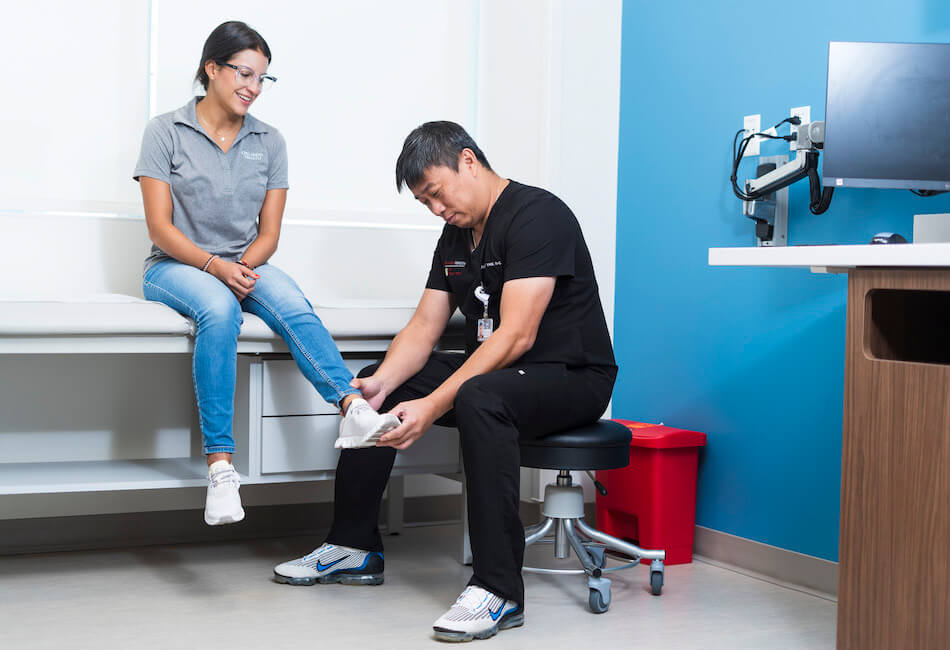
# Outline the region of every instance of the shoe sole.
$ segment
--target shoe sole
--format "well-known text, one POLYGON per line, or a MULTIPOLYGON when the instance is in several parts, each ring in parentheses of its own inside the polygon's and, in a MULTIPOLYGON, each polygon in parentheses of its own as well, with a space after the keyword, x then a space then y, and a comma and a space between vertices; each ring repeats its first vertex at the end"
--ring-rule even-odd
POLYGON ((437 640, 449 642, 468 642, 474 640, 481 640, 490 638, 496 635, 499 631, 515 627, 521 627, 524 623, 524 614, 517 614, 503 619, 499 623, 484 631, 471 633, 450 630, 445 628, 433 627, 434 635, 437 640))
POLYGON ((212 526, 225 525, 230 524, 237 523, 244 520, 246 514, 242 511, 239 517, 226 517, 219 519, 215 520, 209 519, 206 514, 204 518, 207 525, 212 526))
MULTIPOLYGON (((335 443, 334 447, 340 449, 354 449, 375 447, 379 439, 386 433, 398 427, 398 425, 389 426, 385 425, 370 433, 364 438, 360 439, 357 444, 350 446, 343 446, 337 447, 335 443)), ((356 436, 352 436, 344 438, 351 441, 356 436)))
POLYGON ((384 584, 384 577, 380 574, 329 574, 312 578, 297 578, 284 576, 274 571, 275 580, 279 583, 295 586, 311 586, 318 583, 323 584, 337 584, 353 586, 372 586, 384 584))

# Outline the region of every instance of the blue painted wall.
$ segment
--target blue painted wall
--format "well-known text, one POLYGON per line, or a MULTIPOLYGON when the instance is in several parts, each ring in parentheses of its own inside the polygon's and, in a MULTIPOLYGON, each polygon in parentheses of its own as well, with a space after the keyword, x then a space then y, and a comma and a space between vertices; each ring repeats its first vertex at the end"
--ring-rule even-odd
MULTIPOLYGON (((753 245, 753 230, 728 186, 732 138, 746 114, 762 113, 763 128, 782 120, 792 106, 811 105, 812 119, 823 119, 829 40, 950 42, 950 3, 928 0, 801 1, 794 4, 769 0, 624 2, 617 244, 615 342, 620 371, 613 402, 613 415, 708 432, 700 469, 697 524, 829 560, 837 560, 846 278, 798 270, 708 267, 708 247, 753 245)), ((866 243, 876 231, 897 231, 911 238, 913 213, 950 212, 950 195, 926 199, 898 190, 838 190, 828 213, 814 217, 807 210, 807 180, 790 191, 789 237, 792 244, 866 243)), ((766 143, 761 154, 787 153, 786 143, 766 143)), ((754 158, 742 164, 740 179, 754 174, 754 158)))

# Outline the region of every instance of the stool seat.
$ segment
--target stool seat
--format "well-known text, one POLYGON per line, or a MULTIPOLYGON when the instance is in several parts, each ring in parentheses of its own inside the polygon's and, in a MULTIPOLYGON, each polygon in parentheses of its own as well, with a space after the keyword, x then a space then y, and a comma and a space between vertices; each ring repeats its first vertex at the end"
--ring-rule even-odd
POLYGON ((602 470, 626 467, 629 462, 632 435, 629 429, 623 425, 609 420, 600 420, 590 424, 551 434, 535 440, 519 440, 521 455, 521 466, 535 468, 565 470, 602 470))

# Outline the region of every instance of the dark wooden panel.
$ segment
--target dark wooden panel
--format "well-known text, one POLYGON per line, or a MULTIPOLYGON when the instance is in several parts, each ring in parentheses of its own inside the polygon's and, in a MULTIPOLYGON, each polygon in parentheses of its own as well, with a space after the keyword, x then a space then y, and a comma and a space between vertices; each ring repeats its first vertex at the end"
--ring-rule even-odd
MULTIPOLYGON (((941 295, 891 294, 875 308, 868 300, 868 293, 876 289, 950 292, 950 270, 852 270, 849 279, 842 469, 838 626, 839 650, 910 649, 950 649, 950 457, 950 365, 946 365, 945 345, 933 323, 943 319, 941 295), (893 360, 905 355, 934 362, 893 360), (932 322, 913 322, 922 318, 932 322)), ((950 341, 950 330, 942 333, 950 341)))

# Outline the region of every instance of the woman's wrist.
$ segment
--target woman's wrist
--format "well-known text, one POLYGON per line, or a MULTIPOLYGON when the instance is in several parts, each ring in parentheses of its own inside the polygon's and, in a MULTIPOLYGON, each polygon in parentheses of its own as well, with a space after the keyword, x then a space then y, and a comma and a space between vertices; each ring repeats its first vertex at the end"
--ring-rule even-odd
POLYGON ((202 272, 211 272, 211 267, 214 261, 220 257, 215 254, 211 254, 202 267, 202 272))
POLYGON ((246 260, 242 258, 237 263, 242 266, 250 270, 254 270, 255 267, 249 264, 246 260))

